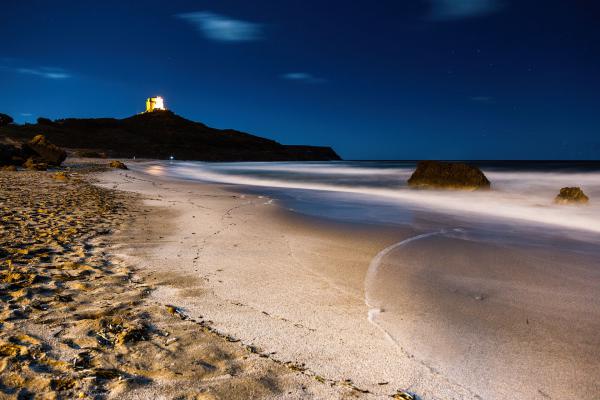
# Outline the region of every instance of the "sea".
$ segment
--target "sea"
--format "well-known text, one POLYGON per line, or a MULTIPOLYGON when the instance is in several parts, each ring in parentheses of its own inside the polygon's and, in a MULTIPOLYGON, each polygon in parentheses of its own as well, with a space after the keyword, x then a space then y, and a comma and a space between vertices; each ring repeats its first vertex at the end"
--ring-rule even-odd
POLYGON ((406 182, 417 165, 412 161, 345 161, 323 162, 256 162, 212 163, 177 161, 143 163, 145 169, 156 174, 183 179, 228 184, 273 197, 293 212, 334 220, 372 224, 420 224, 421 212, 438 214, 439 223, 449 222, 453 226, 462 222, 507 225, 514 227, 543 227, 546 233, 554 232, 562 236, 587 236, 593 240, 600 231, 600 162, 588 161, 521 161, 469 162, 480 167, 492 183, 492 190, 470 192, 409 189, 406 182), (560 188, 578 185, 592 199, 585 207, 556 205, 553 201, 560 188))
POLYGON ((365 315, 397 349, 483 398, 565 398, 600 399, 600 236, 600 161, 467 161, 482 170, 491 182, 491 190, 465 191, 435 190, 414 190, 406 184, 416 165, 415 161, 253 162, 214 163, 179 161, 150 161, 136 164, 135 168, 151 174, 192 181, 218 183, 268 198, 294 213, 339 222, 410 229, 411 234, 374 254, 365 276, 365 315), (554 201, 561 187, 580 187, 591 200, 586 205, 560 205, 554 201))

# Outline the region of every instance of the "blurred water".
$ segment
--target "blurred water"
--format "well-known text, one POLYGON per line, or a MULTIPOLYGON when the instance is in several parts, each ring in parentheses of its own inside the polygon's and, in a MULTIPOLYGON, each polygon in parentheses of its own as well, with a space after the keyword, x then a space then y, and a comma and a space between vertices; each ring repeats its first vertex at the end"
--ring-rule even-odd
POLYGON ((408 223, 420 211, 434 212, 453 218, 479 219, 487 222, 510 223, 524 223, 596 233, 600 233, 600 202, 594 199, 600 199, 600 163, 520 163, 484 164, 480 166, 492 183, 493 190, 472 192, 426 190, 411 190, 405 184, 416 165, 412 162, 307 162, 247 163, 157 162, 139 165, 148 173, 192 180, 217 182, 257 188, 261 192, 275 196, 297 212, 337 219, 371 223, 408 223), (560 188, 566 186, 580 186, 592 200, 588 206, 563 206, 554 204, 553 200, 560 188))
POLYGON ((485 399, 535 399, 560 398, 596 399, 600 391, 600 289, 600 271, 598 246, 585 252, 578 251, 575 243, 565 246, 558 241, 542 246, 529 246, 528 236, 509 234, 514 239, 512 244, 483 237, 470 229, 443 229, 410 237, 383 250, 372 260, 365 281, 365 301, 369 308, 368 317, 390 340, 397 348, 485 399))
POLYGON ((365 278, 365 301, 369 309, 367 317, 401 350, 484 398, 499 399, 591 398, 600 391, 596 378, 600 375, 600 216, 600 163, 531 162, 497 163, 478 163, 492 184, 492 190, 471 192, 409 189, 405 183, 416 166, 414 162, 386 162, 242 163, 150 162, 133 164, 133 168, 158 176, 235 185, 239 189, 269 196, 295 212, 329 219, 362 223, 409 226, 415 235, 381 250, 372 260, 365 278), (577 206, 556 205, 553 201, 560 188, 579 185, 591 199, 589 205, 577 206))

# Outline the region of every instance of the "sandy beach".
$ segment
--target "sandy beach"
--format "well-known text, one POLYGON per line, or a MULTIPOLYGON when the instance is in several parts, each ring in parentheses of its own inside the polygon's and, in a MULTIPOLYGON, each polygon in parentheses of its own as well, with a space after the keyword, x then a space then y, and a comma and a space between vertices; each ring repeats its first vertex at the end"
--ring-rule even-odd
POLYGON ((132 171, 99 175, 101 186, 141 194, 150 213, 127 234, 135 240, 121 240, 122 245, 112 250, 128 264, 142 268, 157 287, 150 296, 161 304, 176 304, 185 314, 255 349, 278 363, 298 366, 308 375, 333 388, 352 385, 355 394, 370 398, 386 398, 404 390, 425 399, 501 399, 517 394, 524 399, 559 398, 570 394, 592 399, 598 388, 593 377, 597 371, 597 317, 599 310, 594 287, 599 275, 590 257, 569 255, 561 258, 543 251, 511 250, 501 245, 477 245, 459 238, 426 235, 407 226, 385 227, 326 221, 293 213, 266 196, 241 192, 238 187, 174 180, 132 171), (366 282, 375 257, 386 247, 404 242, 402 258, 382 257, 379 267, 392 272, 378 274, 380 287, 373 291, 372 282, 366 282), (382 293, 395 300, 380 310, 365 294, 382 293), (573 327, 568 335, 563 332, 565 324, 573 327))
POLYGON ((336 225, 296 216, 277 206, 271 199, 261 196, 236 193, 219 186, 166 180, 133 172, 111 173, 98 177, 103 187, 140 193, 145 199, 144 203, 152 211, 145 216, 148 220, 134 227, 126 243, 113 250, 127 263, 141 266, 158 286, 151 296, 158 302, 176 304, 191 318, 207 321, 216 329, 259 349, 277 362, 294 364, 325 381, 326 385, 343 386, 350 383, 370 397, 384 398, 405 390, 428 399, 462 399, 477 398, 477 394, 448 379, 404 349, 392 343, 382 330, 367 319, 369 309, 365 303, 364 279, 371 260, 382 248, 415 234, 409 229, 376 229, 348 224, 336 225))
MULTIPOLYGON (((125 263, 114 256, 111 249, 126 243, 139 243, 140 238, 127 236, 135 226, 152 213, 135 194, 103 189, 91 185, 92 174, 107 167, 91 165, 71 165, 59 172, 0 171, 0 202, 2 215, 0 256, 2 260, 0 291, 3 300, 0 315, 0 399, 219 399, 276 398, 350 398, 358 392, 348 385, 332 387, 303 372, 301 367, 276 362, 230 336, 217 331, 201 318, 190 318, 177 306, 160 302, 150 294, 164 281, 151 278, 153 271, 125 263)), ((179 281, 177 287, 185 287, 185 282, 179 281)), ((166 273, 165 279, 176 276, 166 273)))
POLYGON ((112 169, 73 159, 61 172, 1 171, 2 239, 2 320, 0 326, 0 398, 167 399, 296 399, 401 398, 408 392, 420 399, 503 399, 518 395, 521 399, 575 398, 596 400, 599 308, 595 283, 599 278, 591 255, 523 249, 499 242, 480 244, 459 229, 423 232, 423 225, 384 226, 330 221, 291 212, 277 200, 242 188, 162 177, 137 171, 112 169))

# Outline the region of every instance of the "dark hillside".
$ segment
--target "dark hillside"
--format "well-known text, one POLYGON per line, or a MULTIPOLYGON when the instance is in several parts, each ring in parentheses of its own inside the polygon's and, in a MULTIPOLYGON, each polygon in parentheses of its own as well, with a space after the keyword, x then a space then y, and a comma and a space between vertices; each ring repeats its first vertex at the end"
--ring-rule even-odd
POLYGON ((272 140, 230 129, 222 130, 209 127, 201 123, 188 120, 169 111, 157 111, 120 119, 107 118, 51 120, 40 118, 37 124, 16 125, 12 124, 0 128, 0 136, 26 141, 38 134, 43 134, 52 142, 60 147, 105 153, 110 157, 130 158, 131 157, 165 159, 171 156, 183 160, 236 161, 339 160, 339 156, 329 147, 305 146, 286 146, 272 140))

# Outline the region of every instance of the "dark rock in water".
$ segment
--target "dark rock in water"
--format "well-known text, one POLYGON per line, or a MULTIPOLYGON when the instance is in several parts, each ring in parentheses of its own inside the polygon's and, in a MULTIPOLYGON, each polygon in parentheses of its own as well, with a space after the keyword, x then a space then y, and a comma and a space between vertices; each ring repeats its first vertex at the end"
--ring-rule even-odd
POLYGON ((555 197, 555 202, 559 204, 583 204, 588 203, 589 199, 579 187, 565 187, 561 188, 559 194, 555 197))
POLYGON ((48 167, 48 165, 38 159, 31 157, 26 160, 26 162, 22 166, 30 170, 41 171, 46 171, 48 167))
POLYGON ((103 118, 75 119, 64 119, 52 121, 40 120, 38 124, 10 125, 0 128, 0 134, 14 139, 25 140, 35 134, 42 133, 53 143, 61 147, 103 153, 112 158, 143 158, 168 159, 172 156, 179 160, 226 161, 256 161, 339 160, 340 158, 332 148, 315 146, 294 146, 284 145, 272 140, 231 129, 217 129, 184 118, 169 111, 157 111, 136 115, 123 119, 103 118))
POLYGON ((127 170, 128 168, 123 162, 115 160, 114 160, 110 162, 109 165, 111 168, 115 168, 120 169, 127 170))
POLYGON ((425 188, 464 189, 470 190, 490 188, 490 182, 479 168, 463 163, 456 163, 432 161, 422 161, 417 164, 417 168, 407 182, 410 187, 425 188))
POLYGON ((36 135, 33 139, 26 143, 26 147, 31 150, 40 157, 42 161, 48 164, 58 166, 66 159, 67 155, 65 151, 57 146, 49 142, 44 135, 36 135))
POLYGON ((13 123, 13 118, 8 115, 0 113, 0 127, 3 126, 13 123))

